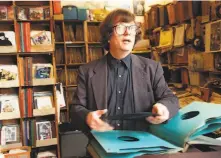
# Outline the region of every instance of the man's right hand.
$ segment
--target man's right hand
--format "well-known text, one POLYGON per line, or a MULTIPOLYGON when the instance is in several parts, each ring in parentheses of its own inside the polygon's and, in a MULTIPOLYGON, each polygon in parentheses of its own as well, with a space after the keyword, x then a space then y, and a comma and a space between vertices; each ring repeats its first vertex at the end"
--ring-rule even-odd
POLYGON ((101 132, 113 130, 113 127, 111 126, 107 123, 100 119, 101 116, 107 112, 107 109, 103 109, 105 110, 99 110, 91 112, 88 113, 86 120, 86 122, 91 129, 101 132))

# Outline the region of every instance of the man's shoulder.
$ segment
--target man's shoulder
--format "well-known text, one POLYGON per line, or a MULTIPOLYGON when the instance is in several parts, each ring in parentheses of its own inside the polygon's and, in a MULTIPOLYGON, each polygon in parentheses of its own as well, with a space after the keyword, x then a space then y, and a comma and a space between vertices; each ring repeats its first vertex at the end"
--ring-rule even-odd
POLYGON ((142 64, 150 66, 157 66, 158 62, 155 61, 155 60, 144 57, 137 55, 132 55, 136 57, 134 58, 137 58, 142 64))
POLYGON ((94 70, 94 69, 97 65, 99 63, 104 60, 104 57, 102 57, 102 58, 91 61, 88 63, 81 66, 80 67, 84 70, 89 71, 90 70, 94 70))

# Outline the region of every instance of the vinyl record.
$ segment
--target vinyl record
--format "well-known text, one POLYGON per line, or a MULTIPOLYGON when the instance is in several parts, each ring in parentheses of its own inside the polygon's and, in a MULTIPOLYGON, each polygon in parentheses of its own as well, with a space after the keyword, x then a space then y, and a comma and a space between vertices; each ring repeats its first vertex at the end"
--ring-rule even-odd
POLYGON ((216 9, 216 14, 218 18, 221 18, 221 4, 217 6, 216 9))
POLYGON ((204 51, 205 49, 204 45, 204 41, 202 37, 203 36, 197 36, 193 39, 193 43, 192 44, 195 49, 200 51, 204 51))

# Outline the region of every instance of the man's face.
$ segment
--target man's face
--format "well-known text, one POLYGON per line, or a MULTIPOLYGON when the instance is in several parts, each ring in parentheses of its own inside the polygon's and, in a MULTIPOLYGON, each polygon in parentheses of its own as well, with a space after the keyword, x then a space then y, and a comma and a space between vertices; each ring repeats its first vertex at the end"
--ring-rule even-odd
POLYGON ((131 52, 133 48, 135 41, 136 32, 137 28, 135 24, 136 23, 132 21, 132 22, 127 23, 121 22, 116 23, 113 28, 113 32, 110 38, 109 45, 110 43, 110 51, 113 52, 131 52))

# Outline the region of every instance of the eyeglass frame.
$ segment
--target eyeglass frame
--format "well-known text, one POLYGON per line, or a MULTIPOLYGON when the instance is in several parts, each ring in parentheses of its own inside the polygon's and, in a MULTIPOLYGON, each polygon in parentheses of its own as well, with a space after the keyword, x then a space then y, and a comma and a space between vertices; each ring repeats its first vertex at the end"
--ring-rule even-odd
POLYGON ((126 26, 122 24, 118 24, 112 27, 116 33, 116 34, 120 35, 124 35, 127 29, 129 35, 137 35, 138 31, 140 27, 135 24, 134 25, 126 26), (124 29, 124 33, 120 34, 116 31, 116 27, 118 26, 124 26, 125 30, 124 29), (136 26, 135 34, 131 34, 131 32, 129 30, 131 29, 129 28, 133 26, 136 26))

